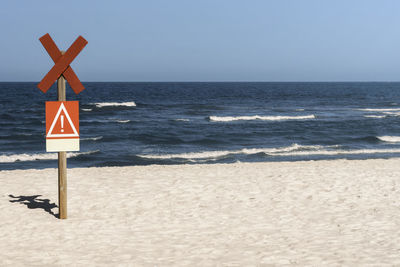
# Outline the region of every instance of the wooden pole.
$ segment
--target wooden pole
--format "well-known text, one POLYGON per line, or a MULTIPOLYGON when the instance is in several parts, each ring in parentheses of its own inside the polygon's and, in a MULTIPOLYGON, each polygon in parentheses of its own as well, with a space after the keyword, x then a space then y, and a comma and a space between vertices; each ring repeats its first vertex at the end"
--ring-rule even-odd
MULTIPOLYGON (((59 219, 67 219, 67 166, 66 151, 62 152, 58 152, 58 194, 59 214, 59 219)), ((66 101, 66 82, 65 78, 61 75, 57 80, 58 94, 58 101, 66 101)), ((64 51, 61 52, 64 54, 64 51)))

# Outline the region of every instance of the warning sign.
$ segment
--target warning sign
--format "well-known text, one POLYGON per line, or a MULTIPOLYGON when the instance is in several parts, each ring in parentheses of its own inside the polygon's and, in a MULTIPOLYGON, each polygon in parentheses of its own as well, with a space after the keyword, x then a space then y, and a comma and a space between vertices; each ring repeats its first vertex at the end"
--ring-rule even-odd
POLYGON ((50 152, 71 151, 79 151, 79 101, 46 101, 46 151, 50 152))

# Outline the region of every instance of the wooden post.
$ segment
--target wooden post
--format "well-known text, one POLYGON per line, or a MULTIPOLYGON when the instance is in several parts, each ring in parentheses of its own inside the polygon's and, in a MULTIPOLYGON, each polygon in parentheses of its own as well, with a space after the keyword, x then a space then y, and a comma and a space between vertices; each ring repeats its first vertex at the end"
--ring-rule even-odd
MULTIPOLYGON (((66 151, 62 152, 58 152, 58 195, 59 215, 59 219, 67 219, 67 166, 66 151)), ((66 82, 65 78, 61 75, 57 80, 58 94, 58 101, 66 101, 66 82)), ((64 51, 61 52, 64 54, 64 51)))

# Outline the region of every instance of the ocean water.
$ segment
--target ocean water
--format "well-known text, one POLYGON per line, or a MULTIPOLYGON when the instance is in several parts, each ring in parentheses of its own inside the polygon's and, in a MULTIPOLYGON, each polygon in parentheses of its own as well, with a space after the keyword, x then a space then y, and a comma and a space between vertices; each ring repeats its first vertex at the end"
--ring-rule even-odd
MULTIPOLYGON (((400 83, 84 83, 86 90, 77 96, 67 87, 67 100, 80 100, 80 119, 81 151, 68 153, 68 167, 121 166, 160 164, 184 164, 313 160, 342 158, 351 159, 388 158, 400 156, 400 83)), ((36 88, 36 83, 0 83, 0 170, 57 167, 57 153, 46 153, 45 148, 45 101, 56 101, 55 85, 46 95, 36 88)))

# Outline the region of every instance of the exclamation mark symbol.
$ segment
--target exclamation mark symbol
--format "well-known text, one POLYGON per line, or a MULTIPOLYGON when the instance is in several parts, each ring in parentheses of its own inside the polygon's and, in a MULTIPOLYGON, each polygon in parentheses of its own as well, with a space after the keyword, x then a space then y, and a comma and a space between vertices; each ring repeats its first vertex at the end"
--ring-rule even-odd
POLYGON ((64 132, 64 128, 63 130, 64 126, 64 115, 61 115, 61 132, 64 132))

